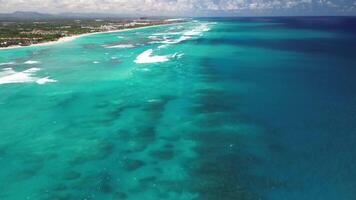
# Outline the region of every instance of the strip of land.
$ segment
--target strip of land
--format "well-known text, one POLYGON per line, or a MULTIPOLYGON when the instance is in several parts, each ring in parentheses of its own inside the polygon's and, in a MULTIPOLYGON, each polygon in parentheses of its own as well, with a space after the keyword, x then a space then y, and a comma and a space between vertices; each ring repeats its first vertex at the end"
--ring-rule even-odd
POLYGON ((114 32, 163 25, 182 22, 185 20, 179 19, 180 20, 164 19, 147 19, 104 21, 106 20, 77 20, 55 21, 47 21, 15 22, 0 22, 0 49, 10 49, 28 46, 44 46, 73 40, 79 37, 106 32, 114 32))

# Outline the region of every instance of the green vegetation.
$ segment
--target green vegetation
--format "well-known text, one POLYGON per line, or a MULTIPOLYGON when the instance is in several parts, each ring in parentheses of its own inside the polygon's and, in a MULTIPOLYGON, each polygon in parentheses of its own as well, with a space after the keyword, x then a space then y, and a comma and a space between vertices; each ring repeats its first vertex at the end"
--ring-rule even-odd
POLYGON ((170 21, 160 20, 149 20, 145 19, 135 20, 98 20, 86 19, 82 20, 72 19, 67 19, 65 20, 50 20, 28 21, 0 21, 0 47, 6 47, 16 45, 25 46, 44 42, 55 41, 62 37, 87 33, 107 31, 124 29, 125 28, 133 28, 154 25, 171 23, 170 21))

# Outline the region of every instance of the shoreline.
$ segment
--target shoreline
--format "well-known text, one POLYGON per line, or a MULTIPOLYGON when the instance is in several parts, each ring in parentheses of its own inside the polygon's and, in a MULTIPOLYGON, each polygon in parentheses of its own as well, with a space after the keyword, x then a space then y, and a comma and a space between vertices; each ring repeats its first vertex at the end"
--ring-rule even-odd
POLYGON ((55 41, 44 42, 42 43, 33 44, 26 46, 22 46, 18 45, 6 47, 0 47, 0 51, 3 50, 8 50, 22 48, 37 47, 44 46, 48 46, 62 43, 72 41, 78 38, 87 36, 91 35, 107 33, 124 32, 132 30, 137 30, 146 28, 157 27, 168 25, 178 24, 180 23, 169 23, 165 24, 162 24, 145 26, 141 27, 132 28, 128 28, 116 30, 106 31, 99 32, 87 33, 69 36, 62 37, 55 41))

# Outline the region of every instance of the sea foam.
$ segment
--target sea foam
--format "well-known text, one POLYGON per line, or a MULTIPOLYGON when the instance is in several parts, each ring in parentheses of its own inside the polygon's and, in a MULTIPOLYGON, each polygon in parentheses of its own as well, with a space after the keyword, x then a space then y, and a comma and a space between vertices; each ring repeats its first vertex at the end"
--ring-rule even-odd
POLYGON ((189 39, 191 38, 186 36, 181 36, 180 38, 173 40, 168 40, 170 39, 160 42, 163 44, 176 44, 189 39))
POLYGON ((35 79, 32 75, 31 69, 23 71, 24 72, 17 72, 15 71, 11 68, 6 68, 1 72, 0 73, 0 84, 19 83, 31 82, 35 81, 35 79))
POLYGON ((51 79, 48 77, 44 77, 46 78, 41 78, 37 80, 36 79, 36 83, 42 85, 42 84, 51 83, 57 82, 57 80, 51 79))
POLYGON ((17 64, 14 62, 6 62, 4 63, 0 63, 0 66, 11 65, 17 64))
POLYGON ((134 48, 135 46, 131 44, 119 44, 121 45, 108 46, 104 48, 134 48))
POLYGON ((44 84, 50 82, 56 82, 56 80, 50 79, 48 78, 50 77, 40 78, 36 77, 35 74, 37 72, 41 69, 37 68, 32 68, 25 70, 21 72, 17 72, 11 68, 4 68, 0 73, 0 84, 4 84, 21 83, 28 83, 35 82, 38 84, 44 84))
POLYGON ((26 64, 30 64, 28 65, 34 64, 38 64, 41 62, 37 61, 29 60, 23 63, 26 64))
POLYGON ((153 36, 157 36, 168 35, 179 35, 183 33, 181 32, 164 32, 162 33, 157 33, 153 34, 153 36))
POLYGON ((210 30, 209 25, 208 23, 200 23, 200 24, 192 29, 187 31, 177 32, 172 32, 156 33, 151 36, 149 36, 149 39, 154 40, 149 43, 151 44, 168 44, 166 45, 173 44, 177 44, 187 40, 196 38, 197 37, 202 36, 203 33, 210 30), (176 39, 172 39, 173 34, 174 35, 181 35, 180 37, 176 39), (163 36, 162 38, 158 38, 158 36, 163 36))
POLYGON ((191 30, 184 33, 185 36, 201 36, 203 32, 209 31, 210 29, 208 25, 208 23, 204 23, 199 26, 191 30))
POLYGON ((169 56, 152 56, 153 50, 154 49, 150 49, 145 51, 144 52, 137 56, 136 60, 134 62, 139 64, 148 63, 153 63, 164 62, 169 61, 169 56))

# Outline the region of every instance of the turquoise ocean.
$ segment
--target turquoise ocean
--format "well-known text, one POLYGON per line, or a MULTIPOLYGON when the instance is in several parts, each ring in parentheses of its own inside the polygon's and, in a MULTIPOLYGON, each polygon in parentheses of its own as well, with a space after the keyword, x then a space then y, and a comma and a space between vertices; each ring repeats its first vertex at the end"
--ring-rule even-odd
POLYGON ((84 36, 71 41, 42 46, 25 47, 0 51, 0 200, 7 200, 184 200, 198 199, 231 200, 259 199, 274 200, 356 200, 356 86, 355 82, 356 72, 356 18, 326 18, 225 18, 193 19, 185 23, 84 36))

